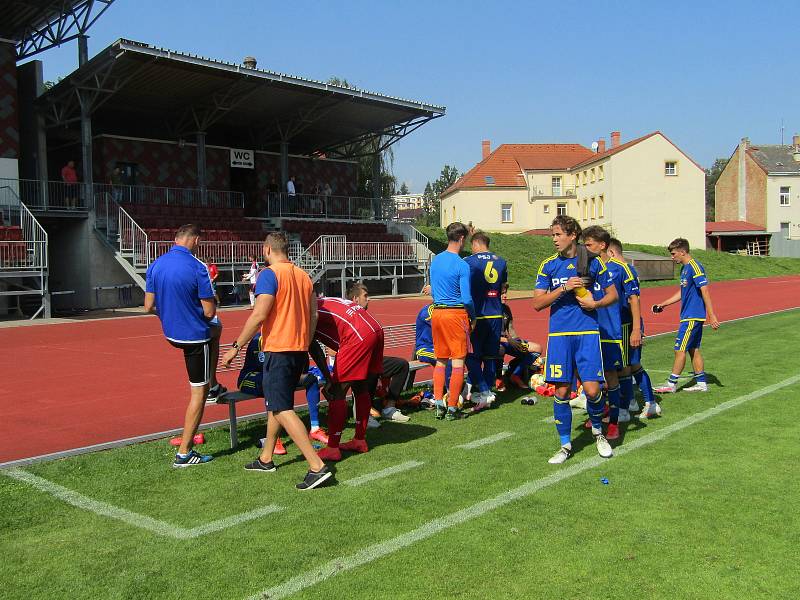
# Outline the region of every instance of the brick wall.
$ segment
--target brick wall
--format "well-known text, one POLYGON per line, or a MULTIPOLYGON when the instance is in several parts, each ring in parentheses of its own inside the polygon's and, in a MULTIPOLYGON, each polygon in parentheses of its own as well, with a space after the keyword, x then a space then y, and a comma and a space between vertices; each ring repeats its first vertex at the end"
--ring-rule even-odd
POLYGON ((745 169, 746 167, 746 221, 760 226, 766 229, 767 191, 767 174, 756 162, 753 158, 747 155, 745 169))
POLYGON ((738 220, 738 204, 739 154, 737 150, 732 156, 717 181, 715 187, 715 221, 734 221, 738 220))
POLYGON ((14 46, 6 43, 0 43, 0 158, 16 159, 19 155, 19 127, 16 60, 14 46))

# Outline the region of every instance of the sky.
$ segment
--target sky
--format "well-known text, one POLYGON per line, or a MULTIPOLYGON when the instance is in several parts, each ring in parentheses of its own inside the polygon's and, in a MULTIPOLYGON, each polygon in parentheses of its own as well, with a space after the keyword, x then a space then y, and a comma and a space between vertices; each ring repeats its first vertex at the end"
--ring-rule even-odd
MULTIPOLYGON (((465 173, 481 159, 481 140, 490 139, 493 148, 504 143, 590 143, 619 129, 623 142, 655 130, 660 130, 703 167, 731 154, 742 136, 757 144, 780 144, 782 122, 787 143, 800 129, 797 23, 800 16, 800 2, 686 1, 657 2, 647 1, 552 0, 548 2, 447 0, 410 1, 210 0, 117 0, 90 30, 90 57, 120 37, 237 63, 246 55, 256 56, 259 68, 321 80, 337 76, 362 89, 445 106, 447 112, 394 145, 394 175, 413 192, 422 192, 426 182, 435 180, 446 163, 465 173)), ((43 60, 46 81, 68 74, 77 67, 77 43, 73 41, 34 57, 43 60)))

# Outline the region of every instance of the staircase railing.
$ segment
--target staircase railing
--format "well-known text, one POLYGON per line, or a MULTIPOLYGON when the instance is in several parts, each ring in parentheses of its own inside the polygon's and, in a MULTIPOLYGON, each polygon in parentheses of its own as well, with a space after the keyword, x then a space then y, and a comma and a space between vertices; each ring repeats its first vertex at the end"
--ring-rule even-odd
POLYGON ((323 249, 323 236, 320 236, 305 249, 300 244, 292 245, 290 248, 290 257, 296 265, 306 271, 309 275, 312 281, 316 283, 320 278, 324 272, 323 249), (293 251, 297 254, 293 258, 291 255, 293 251))
POLYGON ((119 247, 121 255, 125 258, 129 259, 135 268, 146 268, 150 263, 148 237, 145 231, 140 227, 129 213, 120 207, 118 210, 119 218, 119 247))
POLYGON ((12 186, 0 186, 0 206, 2 206, 2 220, 7 218, 10 223, 18 220, 22 235, 22 240, 5 242, 0 249, 0 268, 12 270, 32 270, 45 271, 48 266, 48 234, 28 208, 21 200, 12 186))

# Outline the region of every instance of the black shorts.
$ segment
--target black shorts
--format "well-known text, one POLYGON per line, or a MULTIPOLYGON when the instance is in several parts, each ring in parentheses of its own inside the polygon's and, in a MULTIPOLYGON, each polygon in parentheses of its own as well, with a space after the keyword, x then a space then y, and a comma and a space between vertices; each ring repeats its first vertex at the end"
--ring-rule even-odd
POLYGON ((308 370, 308 354, 305 350, 295 352, 264 352, 265 359, 263 365, 263 387, 266 409, 271 412, 281 412, 287 410, 293 410, 295 389, 302 374, 308 370))
POLYGON ((198 387, 206 385, 210 382, 211 369, 210 360, 210 342, 188 343, 181 343, 168 340, 171 345, 175 347, 183 350, 185 362, 190 384, 193 387, 198 387))

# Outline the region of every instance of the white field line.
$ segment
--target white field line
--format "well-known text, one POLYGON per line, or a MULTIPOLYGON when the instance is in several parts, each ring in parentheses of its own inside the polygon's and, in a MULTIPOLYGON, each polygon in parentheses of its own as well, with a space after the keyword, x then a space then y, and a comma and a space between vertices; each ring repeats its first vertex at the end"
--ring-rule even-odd
POLYGON ((343 482, 347 485, 354 486, 358 486, 408 470, 421 466, 425 463, 411 460, 376 472, 370 473, 347 480, 343 482))
POLYGON ((4 475, 30 485, 71 505, 98 515, 118 520, 138 528, 146 530, 161 536, 179 539, 191 539, 228 528, 282 510, 282 506, 270 505, 191 528, 183 528, 103 502, 95 500, 43 478, 16 468, 0 471, 4 475))
MULTIPOLYGON (((426 523, 402 535, 368 546, 353 554, 332 560, 316 568, 296 576, 279 585, 264 590, 250 597, 249 600, 279 600, 324 581, 338 574, 372 562, 430 537, 440 532, 476 518, 518 500, 605 463, 606 459, 596 456, 572 464, 540 479, 528 482, 516 488, 426 523)), ((800 382, 800 374, 697 413, 615 449, 617 456, 626 454, 659 441, 694 424, 708 419, 747 402, 800 382)))
POLYGON ((464 444, 456 446, 454 447, 469 450, 494 443, 510 437, 514 435, 514 433, 505 431, 485 438, 480 439, 464 444))

